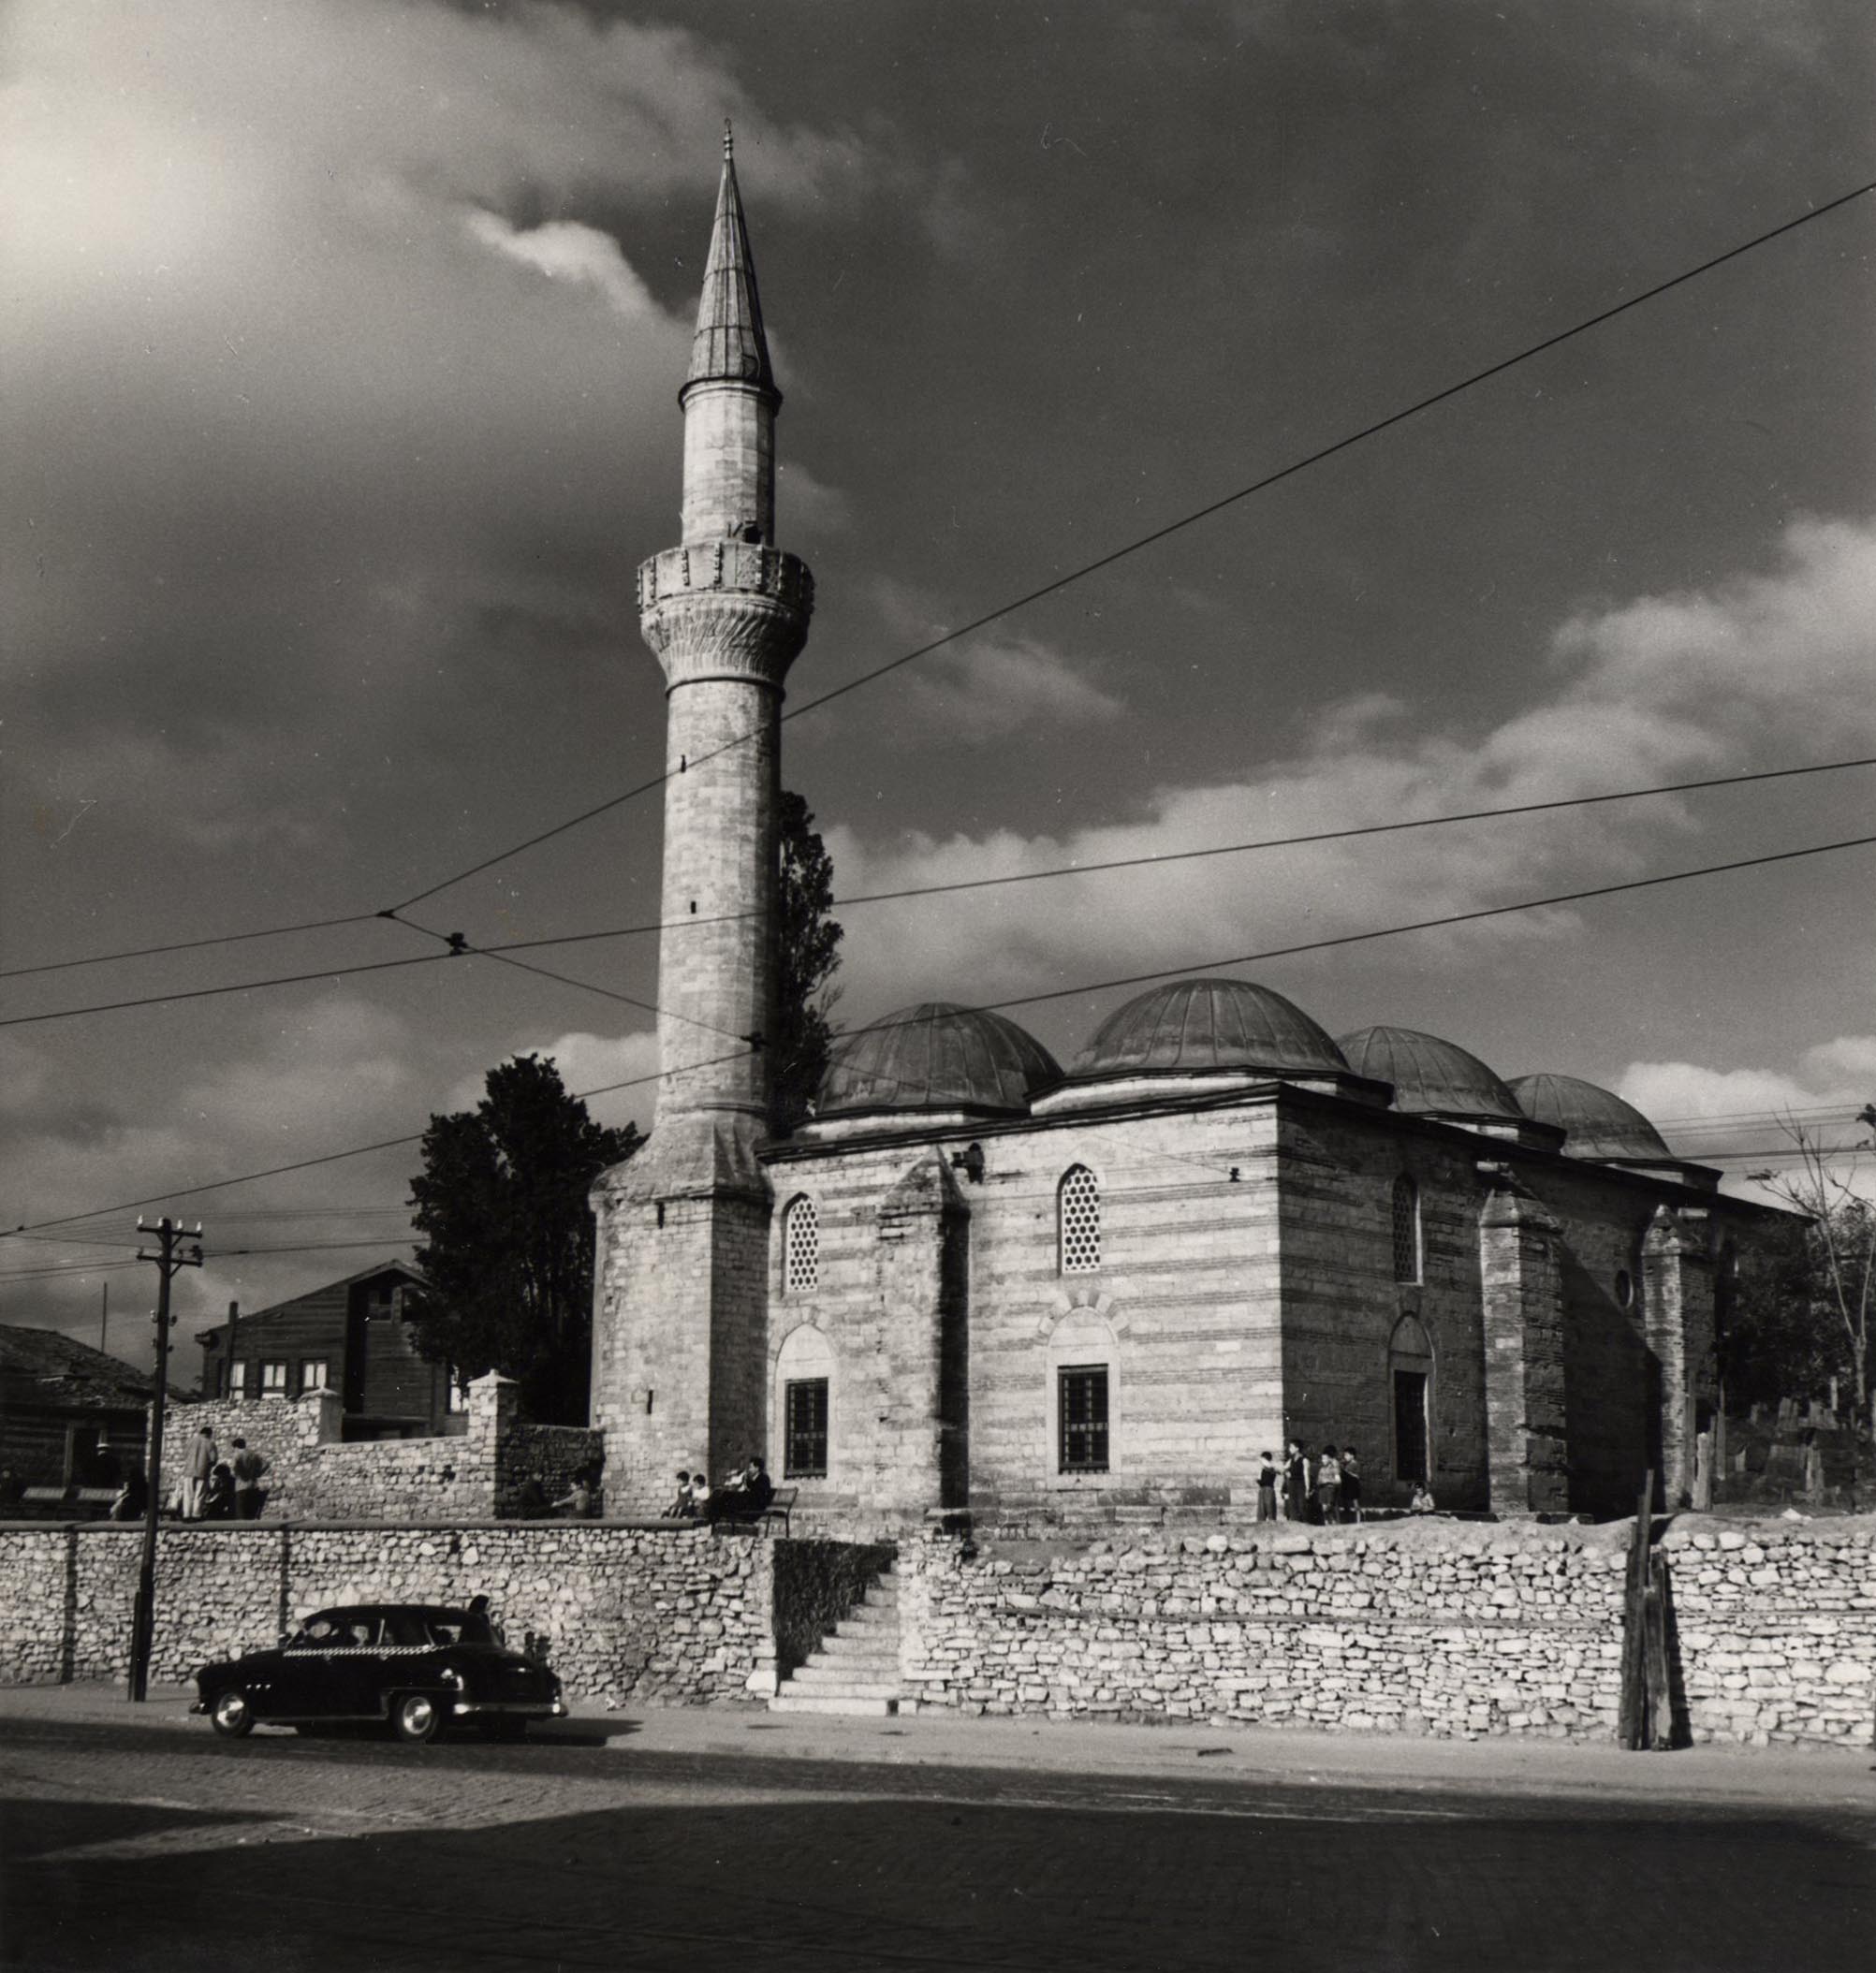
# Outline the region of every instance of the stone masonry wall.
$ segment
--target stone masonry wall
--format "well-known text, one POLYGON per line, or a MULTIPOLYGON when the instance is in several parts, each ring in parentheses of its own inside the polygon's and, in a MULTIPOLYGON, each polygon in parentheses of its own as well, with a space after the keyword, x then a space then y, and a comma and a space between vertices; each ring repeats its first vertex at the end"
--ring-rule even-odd
MULTIPOLYGON (((550 1637, 552 1661, 573 1697, 682 1703, 737 1700, 773 1687, 771 1544, 695 1527, 483 1524, 460 1527, 289 1527, 263 1523, 168 1526, 160 1537, 154 1679, 184 1680, 205 1662, 272 1644, 281 1631, 321 1606, 373 1600, 455 1602, 487 1592, 512 1642, 529 1629, 550 1637)), ((59 1528, 0 1527, 0 1685, 124 1678, 139 1547, 139 1529, 96 1524, 59 1528)))
POLYGON ((535 1474, 550 1500, 564 1494, 577 1471, 603 1460, 603 1436, 584 1428, 541 1426, 520 1419, 516 1385, 491 1374, 470 1386, 467 1431, 458 1436, 346 1443, 341 1441, 342 1416, 337 1393, 318 1392, 284 1403, 217 1400, 177 1409, 169 1415, 164 1449, 165 1499, 179 1489, 192 1442, 200 1425, 208 1425, 225 1459, 239 1434, 269 1462, 261 1483, 269 1520, 449 1521, 484 1519, 511 1511, 523 1480, 535 1474))
MULTIPOLYGON (((1139 1719, 1201 1719, 1444 1735, 1517 1734, 1608 1739, 1619 1707, 1623 1585, 1630 1528, 1412 1526, 1283 1532, 1249 1539, 1222 1534, 1049 1554, 1032 1547, 974 1557, 948 1541, 905 1542, 900 1551, 905 1678, 918 1703, 977 1713, 1139 1719)), ((1876 1676, 1876 1523, 1868 1520, 1739 1530, 1673 1529, 1667 1539, 1686 1732, 1695 1740, 1824 1741, 1869 1737, 1876 1676)))

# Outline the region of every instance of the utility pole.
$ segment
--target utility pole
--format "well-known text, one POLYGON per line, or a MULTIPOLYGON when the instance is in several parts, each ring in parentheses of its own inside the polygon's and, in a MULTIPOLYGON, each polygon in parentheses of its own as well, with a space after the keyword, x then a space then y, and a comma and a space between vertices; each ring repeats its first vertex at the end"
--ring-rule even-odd
POLYGON ((154 1262, 159 1268, 159 1303, 152 1317, 155 1326, 155 1382, 151 1417, 145 1515, 139 1579, 134 1607, 128 1686, 128 1699, 136 1703, 145 1701, 154 1636, 155 1566, 158 1523, 162 1501, 162 1454, 166 1409, 169 1332, 174 1321, 170 1308, 172 1278, 182 1267, 202 1265, 201 1226, 198 1222, 192 1235, 166 1215, 152 1228, 139 1216, 138 1232, 154 1234, 159 1250, 153 1253, 139 1248, 138 1260, 154 1262))
POLYGON ((101 1286, 100 1338, 99 1349, 101 1352, 108 1352, 109 1284, 106 1280, 101 1286))

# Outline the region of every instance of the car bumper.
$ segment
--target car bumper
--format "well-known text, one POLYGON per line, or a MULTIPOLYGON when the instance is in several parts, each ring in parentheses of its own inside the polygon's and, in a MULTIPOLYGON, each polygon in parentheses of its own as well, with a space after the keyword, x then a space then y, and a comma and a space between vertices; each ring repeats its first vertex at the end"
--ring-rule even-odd
POLYGON ((567 1709, 563 1699, 558 1697, 550 1700, 504 1700, 496 1701, 455 1700, 448 1706, 453 1717, 565 1717, 567 1709))

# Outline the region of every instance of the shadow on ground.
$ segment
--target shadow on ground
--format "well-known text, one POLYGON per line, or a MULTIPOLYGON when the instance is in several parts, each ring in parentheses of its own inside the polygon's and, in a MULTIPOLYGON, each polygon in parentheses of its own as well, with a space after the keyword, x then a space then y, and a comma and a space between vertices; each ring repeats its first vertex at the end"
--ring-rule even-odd
MULTIPOLYGON (((828 1968, 1217 1969, 1411 1969, 1745 1968, 1794 1963, 1814 1973, 1865 1967, 1876 1897, 1867 1836, 1813 1820, 1707 1810, 1676 1816, 1580 1807, 1271 1788, 1194 1791, 989 1772, 753 1762, 768 1799, 744 1802, 719 1761, 716 1793, 687 1806, 628 1806, 488 1826, 185 1849, 151 1860, 62 1858, 57 1850, 154 1826, 123 1820, 152 1811, 24 1803, 14 1824, 34 1839, 8 1853, 5 1953, 8 1966, 127 1972, 227 1963, 251 1973, 329 1973, 332 1966, 409 1968, 596 1967, 827 1973, 828 1968)), ((439 1791, 495 1785, 481 1764, 424 1749, 439 1791)))

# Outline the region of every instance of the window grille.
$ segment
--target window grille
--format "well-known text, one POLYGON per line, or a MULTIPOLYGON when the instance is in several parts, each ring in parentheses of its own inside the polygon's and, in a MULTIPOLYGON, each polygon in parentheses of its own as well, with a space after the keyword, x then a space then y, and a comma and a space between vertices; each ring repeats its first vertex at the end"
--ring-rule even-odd
POLYGON ((818 1286, 818 1213, 813 1201, 804 1196, 797 1198, 788 1208, 784 1220, 784 1293, 810 1293, 818 1286))
POLYGON ((287 1364, 284 1361, 263 1362, 261 1395, 264 1399, 285 1399, 287 1394, 287 1364))
POLYGON ((788 1381, 785 1386, 784 1478, 825 1478, 828 1470, 828 1381, 824 1378, 788 1381))
POLYGON ((1098 1272, 1101 1264, 1101 1213, 1098 1183, 1091 1170, 1077 1164, 1063 1176, 1059 1192, 1059 1266, 1062 1273, 1098 1272))
POLYGON ((1418 1283, 1422 1277, 1422 1251, 1419 1194, 1417 1186, 1412 1177, 1403 1176, 1395 1178, 1392 1195, 1392 1237, 1394 1279, 1399 1283, 1418 1283))
POLYGON ((1064 1367, 1059 1375, 1060 1469, 1063 1472, 1106 1472, 1108 1469, 1108 1373, 1105 1365, 1064 1367))

